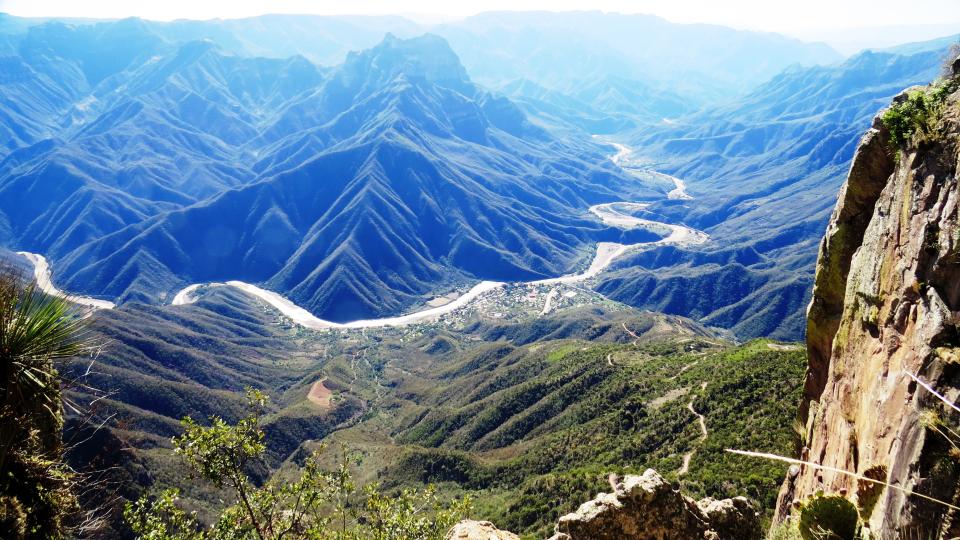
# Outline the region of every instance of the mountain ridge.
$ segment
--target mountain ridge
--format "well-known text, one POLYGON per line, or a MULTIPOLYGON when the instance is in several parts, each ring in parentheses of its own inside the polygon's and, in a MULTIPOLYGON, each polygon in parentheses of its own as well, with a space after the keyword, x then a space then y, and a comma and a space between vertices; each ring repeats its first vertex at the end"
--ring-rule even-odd
MULTIPOLYGON (((416 302, 435 289, 478 278, 505 280, 542 278, 569 273, 595 241, 625 238, 624 234, 587 217, 589 204, 617 199, 624 192, 647 198, 656 193, 610 164, 596 145, 561 141, 528 122, 517 107, 474 86, 444 40, 434 35, 404 41, 389 35, 378 47, 351 55, 346 62, 280 104, 275 113, 258 122, 264 134, 274 132, 309 102, 312 113, 284 137, 248 135, 231 148, 229 136, 215 135, 224 157, 210 162, 214 169, 241 152, 251 156, 256 146, 261 174, 238 168, 238 177, 208 198, 165 200, 155 185, 144 187, 155 200, 145 200, 144 210, 96 231, 98 238, 69 245, 71 237, 60 234, 53 250, 44 249, 36 234, 26 251, 46 251, 69 290, 127 301, 163 302, 165 296, 189 283, 235 279, 267 284, 325 317, 342 321, 393 313, 416 302)), ((120 74, 104 80, 128 88, 133 94, 77 130, 76 140, 112 137, 146 110, 141 96, 158 96, 157 114, 169 93, 191 99, 200 80, 214 111, 224 111, 226 76, 210 79, 210 70, 260 63, 222 56, 211 42, 195 42, 130 73, 139 85, 125 85, 120 74)), ((137 133, 137 144, 161 139, 158 131, 144 139, 137 133)), ((203 125, 184 117, 185 124, 203 134, 203 125)), ((284 71, 291 65, 287 60, 268 63, 284 71)), ((216 113, 211 121, 218 125, 224 114, 216 113)))

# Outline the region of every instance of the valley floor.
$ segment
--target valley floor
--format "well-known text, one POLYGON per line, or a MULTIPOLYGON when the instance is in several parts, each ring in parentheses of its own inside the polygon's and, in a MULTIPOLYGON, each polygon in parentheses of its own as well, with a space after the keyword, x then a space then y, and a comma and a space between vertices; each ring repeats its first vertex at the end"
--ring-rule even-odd
MULTIPOLYGON (((221 283, 192 284, 177 292, 170 305, 179 306, 193 303, 202 291, 209 288, 227 286, 234 287, 269 304, 295 323, 309 329, 351 329, 402 326, 416 323, 434 321, 463 307, 491 291, 506 286, 506 282, 482 281, 460 296, 444 304, 401 316, 362 320, 340 323, 321 319, 279 294, 245 282, 233 280, 221 283)), ((664 233, 665 237, 655 241, 632 244, 602 242, 597 245, 596 253, 589 267, 583 272, 560 277, 531 281, 529 285, 547 285, 580 283, 597 276, 619 257, 631 251, 669 245, 684 246, 694 245, 706 242, 710 238, 704 233, 685 226, 662 223, 637 217, 630 212, 642 211, 647 205, 640 203, 617 202, 592 206, 589 210, 608 225, 625 229, 642 228, 664 233)), ((63 294, 52 284, 49 264, 42 255, 24 252, 19 252, 34 265, 34 276, 41 290, 50 294, 63 294)), ((111 309, 116 306, 112 302, 86 297, 70 295, 69 299, 76 303, 96 309, 111 309)), ((545 311, 550 311, 547 303, 545 311)), ((514 285, 525 285, 521 282, 514 285)))

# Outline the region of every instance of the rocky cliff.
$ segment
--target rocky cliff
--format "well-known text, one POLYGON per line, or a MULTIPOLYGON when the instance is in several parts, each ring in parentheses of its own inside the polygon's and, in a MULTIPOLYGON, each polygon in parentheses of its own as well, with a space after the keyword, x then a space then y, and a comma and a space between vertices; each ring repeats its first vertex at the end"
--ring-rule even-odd
POLYGON ((951 75, 926 88, 913 88, 898 96, 862 139, 819 251, 813 297, 808 314, 808 375, 801 415, 807 424, 801 459, 886 482, 903 489, 889 488, 845 474, 808 465, 793 468, 781 491, 776 515, 783 520, 808 497, 820 491, 841 494, 857 504, 863 525, 877 538, 955 536, 958 519, 943 505, 902 491, 911 491, 956 504, 960 471, 955 436, 958 414, 925 387, 925 383, 954 403, 960 395, 960 244, 958 169, 960 142, 960 61, 951 75))

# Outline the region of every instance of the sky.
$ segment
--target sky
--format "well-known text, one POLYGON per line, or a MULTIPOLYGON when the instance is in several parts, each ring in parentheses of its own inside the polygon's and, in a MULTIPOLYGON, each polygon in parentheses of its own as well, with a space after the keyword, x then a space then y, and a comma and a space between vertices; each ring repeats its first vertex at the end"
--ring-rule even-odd
POLYGON ((794 1, 770 0, 335 0, 0 0, 0 11, 20 16, 49 17, 119 18, 133 16, 154 20, 230 18, 239 18, 271 13, 303 13, 327 15, 350 14, 401 14, 425 23, 463 17, 486 11, 507 10, 519 11, 542 10, 555 11, 598 10, 610 12, 655 14, 673 22, 718 24, 743 29, 778 32, 809 40, 822 40, 835 43, 888 39, 890 44, 929 38, 960 32, 960 0, 804 0, 794 1))

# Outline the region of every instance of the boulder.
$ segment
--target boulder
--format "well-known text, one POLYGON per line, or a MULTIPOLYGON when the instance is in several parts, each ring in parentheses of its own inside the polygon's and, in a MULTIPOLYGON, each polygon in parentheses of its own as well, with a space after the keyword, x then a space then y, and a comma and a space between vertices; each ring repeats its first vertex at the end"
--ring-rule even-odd
POLYGON ((447 534, 446 540, 520 540, 518 535, 505 531, 501 531, 489 521, 482 521, 464 520, 455 525, 447 534))
POLYGON ((697 506, 705 515, 709 524, 720 538, 733 538, 740 539, 761 538, 763 534, 756 509, 749 500, 742 496, 728 499, 717 500, 706 498, 698 501, 697 506))
POLYGON ((665 479, 651 468, 642 475, 627 475, 617 485, 614 493, 604 493, 580 506, 578 510, 559 519, 553 540, 701 540, 705 539, 758 540, 762 537, 758 513, 747 499, 740 497, 722 500, 705 499, 699 503, 675 490, 665 479))

